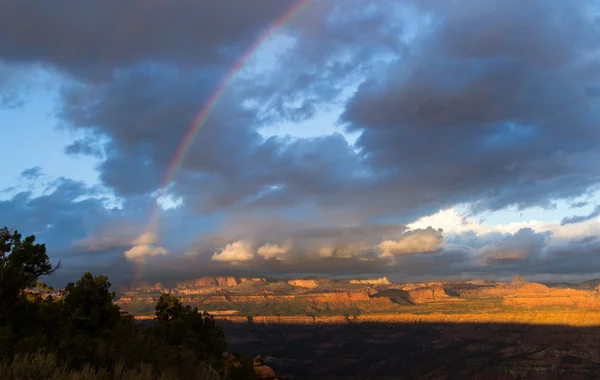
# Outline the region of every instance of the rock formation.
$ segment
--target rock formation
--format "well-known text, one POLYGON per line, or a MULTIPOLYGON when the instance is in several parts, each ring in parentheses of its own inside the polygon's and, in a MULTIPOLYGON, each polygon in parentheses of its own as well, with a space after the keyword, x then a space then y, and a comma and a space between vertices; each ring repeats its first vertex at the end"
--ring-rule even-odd
POLYGON ((543 295, 550 294, 550 289, 546 286, 542 284, 536 283, 526 283, 519 287, 516 292, 517 296, 533 297, 537 297, 543 295))
POLYGON ((527 282, 525 279, 518 275, 515 275, 511 282, 512 285, 521 285, 527 283, 527 282))
POLYGON ((293 280, 288 281, 289 285, 300 287, 312 289, 313 288, 317 288, 319 285, 315 280, 311 279, 295 279, 293 280))
POLYGON ((434 285, 429 287, 424 287, 409 291, 409 296, 412 301, 416 303, 421 303, 439 301, 444 300, 450 298, 442 286, 438 285, 434 285))
POLYGON ((372 279, 356 279, 350 280, 351 285, 352 284, 364 284, 377 285, 381 284, 384 285, 388 285, 392 283, 385 277, 380 277, 382 278, 372 279))
POLYGON ((264 365, 264 359, 259 355, 253 359, 253 369, 257 380, 277 380, 273 369, 268 366, 264 365))
POLYGON ((266 282, 266 279, 264 278, 257 278, 244 277, 240 278, 240 283, 246 282, 247 281, 262 282, 266 282))
POLYGON ((573 323, 565 317, 567 312, 576 313, 568 317, 584 324, 586 316, 600 309, 600 285, 593 288, 584 288, 576 284, 571 287, 551 287, 538 283, 530 283, 517 276, 512 282, 503 282, 483 280, 463 281, 428 282, 405 284, 392 284, 387 279, 337 280, 322 278, 296 279, 285 281, 268 281, 263 278, 237 278, 228 277, 204 277, 196 280, 178 283, 176 288, 165 289, 159 284, 123 293, 116 302, 126 311, 133 315, 151 315, 154 305, 164 290, 179 296, 182 302, 210 312, 223 319, 246 323, 253 318, 256 323, 284 323, 301 324, 324 323, 346 323, 372 317, 396 320, 400 314, 408 321, 412 320, 407 314, 430 314, 434 321, 454 320, 467 321, 492 321, 531 322, 524 312, 539 313, 531 320, 558 323, 573 323))
POLYGON ((230 276, 218 276, 216 277, 202 277, 194 280, 181 282, 177 284, 177 288, 193 288, 202 287, 206 288, 223 287, 230 287, 238 285, 238 281, 234 277, 230 276))

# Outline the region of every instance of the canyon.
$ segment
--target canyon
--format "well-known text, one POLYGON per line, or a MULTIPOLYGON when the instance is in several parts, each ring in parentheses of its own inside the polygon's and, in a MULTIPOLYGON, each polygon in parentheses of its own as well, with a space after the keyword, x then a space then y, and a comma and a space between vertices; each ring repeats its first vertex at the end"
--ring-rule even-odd
POLYGON ((121 292, 116 302, 125 310, 139 318, 150 318, 155 304, 161 294, 167 292, 178 296, 183 302, 213 314, 217 319, 237 323, 349 323, 372 322, 432 322, 455 323, 470 322, 493 323, 538 323, 588 326, 600 323, 600 286, 588 287, 545 284, 528 282, 517 276, 510 282, 476 280, 462 281, 439 281, 416 283, 394 283, 384 277, 373 279, 345 279, 337 280, 326 278, 284 279, 250 278, 227 276, 215 276, 179 282, 170 287, 166 287, 159 283, 139 286, 121 292))
POLYGON ((481 380, 554 379, 600 379, 600 287, 597 281, 575 284, 545 284, 529 282, 517 276, 510 282, 479 280, 396 283, 384 277, 372 279, 345 279, 311 278, 289 279, 247 278, 224 276, 202 278, 176 283, 169 287, 158 284, 141 285, 121 292, 117 304, 140 320, 153 318, 154 304, 163 292, 175 294, 185 303, 209 312, 225 328, 229 350, 264 354, 264 365, 274 370, 279 380, 316 379, 477 379, 481 380))

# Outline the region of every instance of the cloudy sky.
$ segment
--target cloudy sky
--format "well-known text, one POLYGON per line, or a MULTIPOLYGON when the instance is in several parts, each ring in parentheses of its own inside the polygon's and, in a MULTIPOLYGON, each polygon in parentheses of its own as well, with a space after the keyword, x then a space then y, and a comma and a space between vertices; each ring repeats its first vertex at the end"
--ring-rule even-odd
POLYGON ((592 0, 444 0, 272 0, 166 1, 152 0, 53 2, 0 1, 0 118, 2 174, 0 178, 0 224, 37 236, 47 247, 52 260, 64 265, 53 281, 71 280, 87 270, 118 280, 180 278, 211 274, 286 276, 386 276, 395 280, 472 277, 505 278, 517 274, 540 280, 583 280, 600 275, 600 5, 592 0), (211 111, 205 120, 199 117, 207 107, 211 111), (181 161, 176 153, 188 146, 181 161), (185 138, 198 125, 198 134, 185 138))

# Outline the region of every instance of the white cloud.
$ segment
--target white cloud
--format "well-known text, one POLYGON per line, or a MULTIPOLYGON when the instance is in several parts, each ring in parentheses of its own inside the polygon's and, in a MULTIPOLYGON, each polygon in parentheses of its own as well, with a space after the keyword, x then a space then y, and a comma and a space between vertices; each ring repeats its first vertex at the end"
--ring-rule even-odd
POLYGON ((421 218, 407 226, 410 230, 423 229, 428 227, 439 228, 443 229, 446 235, 460 235, 468 232, 472 232, 479 236, 491 234, 514 234, 525 228, 529 228, 539 233, 546 232, 551 232, 550 240, 568 240, 597 234, 600 229, 600 218, 596 218, 585 222, 561 226, 560 221, 554 221, 546 222, 534 220, 501 224, 491 224, 475 221, 473 217, 465 217, 458 212, 455 208, 442 210, 435 214, 421 218))
POLYGON ((320 257, 326 258, 333 257, 335 250, 333 247, 329 246, 324 246, 326 247, 321 247, 318 251, 319 258, 320 257))
POLYGON ((351 258, 361 256, 368 252, 369 247, 363 243, 359 242, 357 243, 334 245, 327 245, 323 246, 317 250, 318 256, 320 258, 351 258))
POLYGON ((127 259, 134 260, 140 259, 144 257, 148 257, 161 255, 165 255, 170 254, 168 250, 161 246, 157 246, 151 245, 144 244, 140 245, 137 245, 128 250, 123 253, 127 259))
POLYGON ((240 240, 227 245, 219 252, 214 253, 211 259, 214 261, 235 262, 252 260, 255 257, 252 245, 248 241, 240 240))
POLYGON ((159 237, 153 232, 149 231, 145 232, 133 241, 132 243, 134 246, 143 245, 154 245, 159 243, 160 241, 159 237))
POLYGON ((382 257, 388 257, 399 254, 407 254, 423 252, 432 252, 440 248, 444 241, 444 238, 442 232, 431 228, 427 228, 407 232, 398 240, 386 240, 381 242, 378 246, 382 257))
POLYGON ((276 258, 280 258, 291 250, 291 245, 288 243, 281 245, 268 243, 258 248, 257 253, 258 255, 263 257, 267 259, 276 258))
POLYGON ((139 260, 145 257, 150 257, 155 256, 166 255, 170 253, 168 250, 163 247, 158 245, 160 241, 159 237, 153 232, 145 232, 137 238, 132 242, 133 247, 123 253, 125 257, 130 260, 139 260))

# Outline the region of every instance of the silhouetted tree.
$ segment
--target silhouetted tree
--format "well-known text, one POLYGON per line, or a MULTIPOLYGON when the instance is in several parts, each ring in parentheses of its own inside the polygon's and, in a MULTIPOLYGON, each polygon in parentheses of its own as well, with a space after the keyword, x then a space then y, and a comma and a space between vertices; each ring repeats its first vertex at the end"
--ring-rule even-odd
POLYGON ((156 330, 161 337, 163 339, 171 345, 182 346, 195 352, 198 357, 203 359, 214 358, 218 358, 226 348, 225 336, 222 328, 215 323, 214 318, 205 312, 201 313, 197 308, 193 308, 188 305, 183 305, 179 299, 173 295, 164 293, 160 298, 155 308, 156 312, 156 330))
POLYGON ((118 306, 113 303, 115 297, 115 293, 110 291, 111 284, 106 276, 101 275, 94 277, 91 273, 87 272, 75 284, 72 282, 67 285, 63 292, 63 296, 64 302, 70 312, 73 322, 76 327, 88 331, 92 329, 112 328, 119 322, 120 316, 120 312, 118 306))
POLYGON ((25 289, 34 288, 40 276, 47 275, 55 271, 58 267, 52 267, 49 258, 46 253, 46 248, 44 244, 39 244, 35 243, 35 236, 31 235, 22 240, 22 235, 17 231, 11 231, 7 227, 3 227, 0 231, 0 300, 5 302, 13 301, 20 296, 25 289))
POLYGON ((27 292, 38 284, 39 277, 53 272, 58 268, 52 266, 46 252, 45 244, 37 244, 34 236, 29 236, 24 239, 18 231, 12 231, 5 227, 0 230, 0 338, 1 354, 7 355, 16 344, 35 346, 26 338, 35 337, 35 342, 42 342, 46 339, 40 331, 37 323, 39 311, 35 302, 39 301, 39 297, 29 294, 32 299, 28 299, 27 292))
POLYGON ((163 293, 159 299, 155 307, 156 316, 156 320, 164 322, 180 318, 184 312, 184 308, 182 303, 177 297, 167 293, 163 293))

